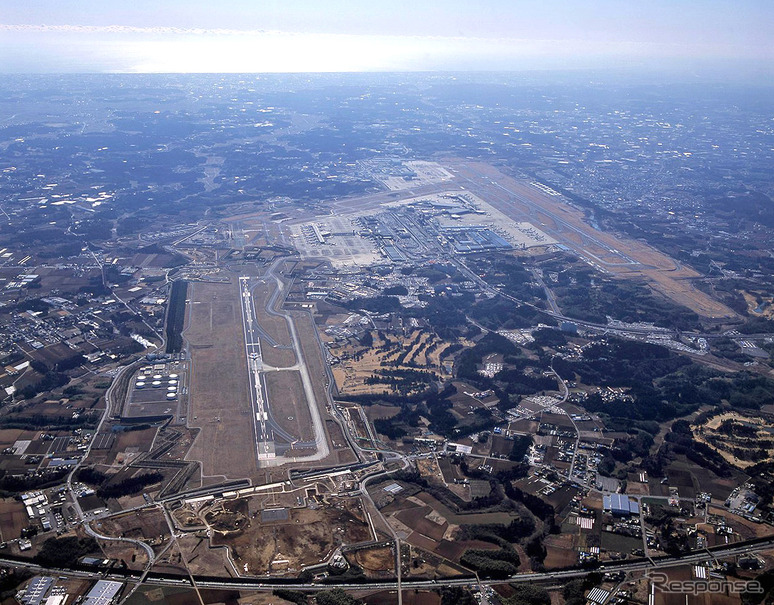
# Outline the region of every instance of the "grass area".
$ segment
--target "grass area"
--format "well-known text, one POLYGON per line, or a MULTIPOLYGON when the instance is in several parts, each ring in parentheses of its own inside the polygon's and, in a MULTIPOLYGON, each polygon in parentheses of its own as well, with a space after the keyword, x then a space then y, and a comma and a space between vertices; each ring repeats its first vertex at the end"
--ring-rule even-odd
POLYGON ((378 331, 373 331, 359 339, 353 338, 339 346, 331 347, 331 351, 340 358, 341 363, 334 367, 334 375, 340 393, 348 395, 379 394, 395 394, 412 395, 426 390, 429 382, 448 377, 441 364, 440 355, 448 343, 430 332, 418 329, 405 336, 378 331))
POLYGON ((631 553, 632 549, 642 548, 643 544, 642 539, 622 535, 604 531, 601 534, 601 548, 609 552, 631 553))

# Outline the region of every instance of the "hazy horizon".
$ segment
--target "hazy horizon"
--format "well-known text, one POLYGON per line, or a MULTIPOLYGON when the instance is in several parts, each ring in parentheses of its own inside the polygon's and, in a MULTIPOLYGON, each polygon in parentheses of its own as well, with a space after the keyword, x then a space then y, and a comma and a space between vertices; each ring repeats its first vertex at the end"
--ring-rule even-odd
POLYGON ((160 7, 147 0, 136 0, 128 9, 124 3, 65 0, 54 5, 43 0, 31 0, 22 5, 6 6, 0 19, 0 71, 7 73, 262 73, 317 72, 595 70, 614 72, 661 71, 692 77, 755 81, 772 73, 774 46, 768 27, 774 20, 774 4, 756 0, 740 4, 716 0, 669 2, 657 0, 646 6, 613 0, 590 3, 573 0, 547 3, 490 1, 481 6, 460 0, 413 3, 402 0, 388 4, 334 0, 323 5, 306 0, 263 2, 258 6, 245 0, 224 0, 215 6, 201 0, 170 0, 160 7))

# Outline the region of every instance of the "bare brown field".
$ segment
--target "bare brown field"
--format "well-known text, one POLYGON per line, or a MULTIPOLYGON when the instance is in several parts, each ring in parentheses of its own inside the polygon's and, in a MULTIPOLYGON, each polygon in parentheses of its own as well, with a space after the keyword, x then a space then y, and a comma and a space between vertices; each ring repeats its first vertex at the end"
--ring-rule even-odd
POLYGON ((439 462, 432 458, 416 460, 417 468, 420 475, 424 477, 442 479, 442 473, 439 464, 439 462))
POLYGON ((294 352, 292 350, 278 347, 273 347, 264 340, 261 340, 261 350, 263 361, 267 366, 278 368, 287 368, 295 365, 296 359, 294 352))
POLYGON ((105 455, 105 464, 123 464, 129 462, 139 454, 150 451, 153 442, 158 429, 156 427, 135 431, 125 431, 117 433, 116 438, 111 447, 105 455))
POLYGON ((198 429, 190 429, 182 427, 176 429, 181 431, 181 435, 177 440, 172 448, 168 453, 170 459, 180 460, 184 459, 198 433, 198 429))
POLYGON ((558 535, 552 535, 546 538, 545 543, 547 554, 545 561, 545 565, 547 569, 567 567, 577 564, 578 560, 578 554, 576 550, 578 534, 563 533, 558 535))
POLYGON ((401 511, 394 516, 407 526, 411 528, 434 541, 438 541, 443 538, 445 531, 448 527, 448 523, 444 520, 440 523, 430 520, 433 510, 430 506, 424 507, 414 507, 401 511))
MULTIPOLYGON (((392 515, 406 509, 415 510, 421 509, 424 505, 428 506, 450 524, 458 525, 477 524, 508 524, 519 515, 515 512, 456 513, 447 507, 431 495, 425 492, 418 492, 415 497, 424 504, 423 505, 399 496, 392 502, 382 509, 382 513, 386 515, 392 515)), ((371 492, 373 499, 379 499, 379 494, 375 491, 371 492)))
MULTIPOLYGON (((657 589, 653 592, 654 596, 653 603, 656 605, 739 605, 743 602, 739 593, 727 592, 729 593, 708 591, 695 594, 676 592, 668 593, 657 589)), ((682 582, 691 581, 694 577, 690 566, 686 565, 678 567, 664 569, 663 574, 667 576, 667 582, 682 582)))
POLYGON ((465 478, 458 465, 452 465, 448 458, 443 458, 439 460, 439 466, 441 470, 444 483, 455 485, 453 481, 465 478))
POLYGON ((11 446, 18 440, 34 440, 38 432, 29 431, 25 431, 21 429, 0 429, 0 448, 6 448, 11 446))
POLYGON ((513 442, 503 437, 497 435, 493 435, 491 439, 491 453, 506 456, 510 453, 513 446, 513 442))
POLYGON ((348 559, 362 568, 369 577, 378 578, 391 577, 394 573, 395 567, 394 563, 395 559, 392 548, 387 547, 377 548, 363 549, 347 555, 348 559))
POLYGON ((296 371, 270 371, 263 374, 266 389, 266 393, 273 420, 285 430, 302 441, 314 441, 314 433, 309 408, 304 393, 300 373, 296 371))
POLYGON ((354 463, 358 461, 357 457, 351 448, 342 448, 334 451, 332 456, 336 456, 330 458, 332 464, 338 464, 340 465, 354 463))
POLYGON ((479 540, 468 540, 462 541, 456 540, 452 541, 448 540, 441 540, 435 552, 448 560, 457 562, 464 552, 469 549, 488 550, 496 550, 500 547, 492 543, 479 540))
POLYGON ((334 420, 326 420, 326 429, 330 438, 332 448, 346 448, 346 441, 341 428, 334 420))
POLYGON ((633 495, 649 495, 650 491, 647 483, 639 483, 636 473, 630 473, 629 475, 630 479, 627 481, 626 488, 626 494, 633 495))
POLYGON ((544 499, 554 507, 557 513, 561 513, 568 505, 572 500, 574 496, 578 493, 578 490, 572 487, 569 486, 560 488, 544 499))
POLYGON ((25 455, 43 455, 47 454, 49 450, 52 446, 52 442, 48 440, 38 438, 32 441, 25 451, 25 455))
POLYGON ((193 574, 221 574, 228 575, 233 574, 233 570, 227 561, 227 548, 211 548, 207 539, 196 535, 183 535, 176 540, 185 563, 193 574))
MULTIPOLYGON (((697 466, 684 458, 676 463, 690 469, 696 478, 701 490, 711 493, 714 497, 725 500, 737 485, 746 481, 749 477, 741 471, 734 470, 734 474, 730 477, 724 478, 719 477, 710 471, 697 466)), ((654 493, 653 484, 649 482, 649 487, 652 495, 654 493)))
POLYGON ((391 406, 378 404, 374 404, 364 408, 369 421, 372 421, 381 418, 392 418, 400 412, 401 408, 398 406, 391 406))
POLYGON ((20 537, 22 530, 28 527, 29 523, 25 509, 21 501, 10 498, 4 498, 0 500, 0 541, 6 542, 20 537))
POLYGON ((32 357, 42 362, 51 367, 62 360, 72 356, 73 351, 65 344, 61 342, 54 345, 47 346, 33 351, 31 354, 32 357))
POLYGON ((201 461, 203 476, 224 476, 231 479, 249 476, 257 470, 255 439, 248 386, 239 289, 236 283, 222 284, 198 282, 193 284, 189 292, 190 302, 184 336, 189 345, 191 363, 189 426, 201 428, 186 459, 201 461))
POLYGON ((115 537, 124 537, 134 539, 146 539, 156 541, 156 546, 169 539, 169 529, 163 514, 159 509, 145 509, 110 517, 96 522, 97 529, 104 535, 115 537))
POLYGON ((144 568, 148 560, 148 555, 145 549, 141 548, 130 542, 119 542, 103 540, 97 540, 106 558, 114 559, 118 561, 125 561, 129 569, 139 570, 144 568))
POLYGON ((135 447, 142 451, 149 451, 154 440, 157 429, 154 427, 135 431, 126 431, 118 433, 115 444, 122 450, 135 447))
POLYGON ((634 239, 597 230, 586 223, 582 212, 531 186, 507 175, 486 163, 461 160, 451 160, 460 180, 492 206, 514 220, 526 220, 543 219, 537 226, 584 258, 594 261, 614 275, 623 277, 642 276, 657 290, 679 304, 686 306, 702 316, 712 318, 736 317, 735 313, 726 306, 693 287, 688 280, 698 278, 699 274, 646 244, 634 239), (545 222, 546 215, 552 219, 551 223, 545 222), (638 264, 626 262, 627 257, 638 264))
POLYGON ((410 545, 428 552, 435 552, 438 547, 439 549, 439 542, 428 537, 416 531, 411 531, 405 541, 410 545))

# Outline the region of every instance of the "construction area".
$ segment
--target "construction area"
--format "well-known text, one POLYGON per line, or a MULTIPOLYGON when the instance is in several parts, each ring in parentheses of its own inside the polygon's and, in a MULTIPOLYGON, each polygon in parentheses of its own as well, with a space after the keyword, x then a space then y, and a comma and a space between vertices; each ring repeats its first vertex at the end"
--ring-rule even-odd
POLYGON ((190 539, 180 541, 184 556, 191 562, 207 551, 211 553, 227 548, 231 575, 287 574, 296 575, 305 568, 319 566, 324 568, 340 549, 373 541, 375 534, 360 498, 341 498, 327 494, 328 489, 321 484, 310 483, 303 487, 286 489, 284 485, 264 486, 251 490, 255 495, 221 498, 205 497, 186 500, 171 513, 175 527, 190 539))

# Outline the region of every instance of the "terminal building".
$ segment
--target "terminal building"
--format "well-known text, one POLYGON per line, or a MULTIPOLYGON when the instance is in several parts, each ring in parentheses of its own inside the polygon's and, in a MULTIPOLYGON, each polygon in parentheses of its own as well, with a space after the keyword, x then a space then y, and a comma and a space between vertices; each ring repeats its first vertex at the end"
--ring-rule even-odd
POLYGON ((475 225, 477 226, 465 226, 445 227, 440 230, 451 242, 456 252, 460 254, 466 254, 494 250, 510 250, 514 247, 505 239, 484 226, 475 225))

